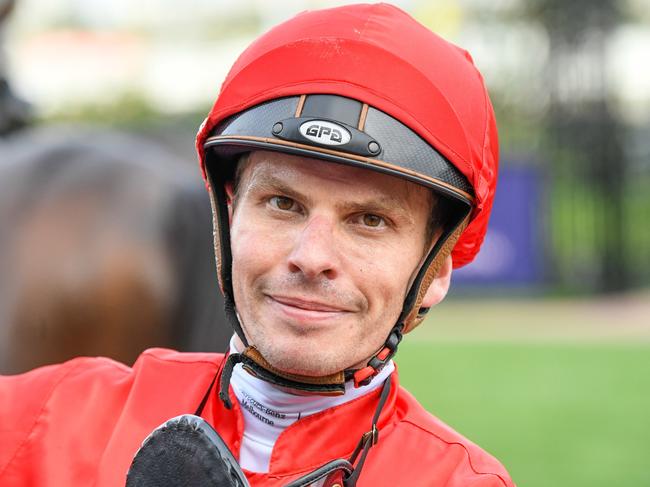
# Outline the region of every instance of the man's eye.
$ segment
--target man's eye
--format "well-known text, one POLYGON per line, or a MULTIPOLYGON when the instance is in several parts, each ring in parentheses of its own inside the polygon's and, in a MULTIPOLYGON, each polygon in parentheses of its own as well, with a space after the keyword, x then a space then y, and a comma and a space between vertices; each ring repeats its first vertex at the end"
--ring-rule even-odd
POLYGON ((279 196, 275 196, 270 199, 271 205, 280 210, 287 211, 294 209, 296 205, 295 201, 288 197, 279 196))
POLYGON ((379 227, 385 225, 385 221, 382 217, 372 214, 365 214, 362 216, 362 220, 363 224, 369 227, 379 227))

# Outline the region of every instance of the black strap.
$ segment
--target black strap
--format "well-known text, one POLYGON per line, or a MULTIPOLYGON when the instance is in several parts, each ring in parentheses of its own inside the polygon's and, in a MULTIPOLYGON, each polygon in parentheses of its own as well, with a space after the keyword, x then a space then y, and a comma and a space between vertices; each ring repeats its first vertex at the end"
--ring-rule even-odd
POLYGON ((243 361, 244 357, 242 354, 238 353, 231 354, 225 359, 223 368, 221 372, 219 391, 219 396, 224 405, 228 409, 232 409, 232 403, 230 400, 229 391, 229 387, 233 371, 235 366, 243 361))
POLYGON ((213 378, 203 398, 193 415, 201 417, 203 411, 208 400, 213 387, 217 379, 222 372, 226 363, 227 363, 230 353, 226 351, 226 356, 219 366, 216 373, 213 378))
POLYGON ((244 332, 237 316, 236 308, 233 297, 227 292, 224 292, 224 312, 229 324, 241 340, 245 347, 248 347, 248 342, 244 332))
POLYGON ((349 460, 351 464, 354 464, 360 452, 359 460, 350 476, 344 479, 344 483, 345 487, 355 487, 360 475, 368 453, 371 447, 377 443, 379 435, 377 424, 379 417, 389 395, 391 388, 391 377, 388 377, 385 381, 380 395, 379 402, 375 411, 372 421, 371 429, 363 435, 349 460))

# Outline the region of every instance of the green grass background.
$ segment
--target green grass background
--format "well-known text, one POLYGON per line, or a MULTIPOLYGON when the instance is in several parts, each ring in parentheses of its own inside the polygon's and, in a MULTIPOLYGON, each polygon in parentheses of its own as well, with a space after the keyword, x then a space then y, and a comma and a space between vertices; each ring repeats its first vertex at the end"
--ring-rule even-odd
MULTIPOLYGON (((650 341, 642 335, 591 340, 587 326, 583 340, 572 333, 568 340, 559 339, 556 332, 562 328, 562 313, 547 316, 556 331, 551 340, 532 332, 533 339, 527 340, 525 334, 495 333, 492 341, 481 335, 480 322, 489 318, 479 305, 474 311, 479 313, 475 335, 467 324, 454 334, 452 325, 426 324, 402 343, 397 359, 402 384, 410 390, 427 409, 501 460, 519 487, 575 487, 650 486, 650 341)), ((452 323, 455 304, 442 313, 443 322, 452 323)), ((506 331, 513 326, 507 322, 507 307, 494 306, 494 310, 500 309, 506 331)), ((575 328, 575 315, 563 313, 573 318, 567 329, 575 328)), ((645 323, 644 316, 639 316, 639 323, 645 323)), ((650 315, 645 316, 650 327, 650 315)), ((531 313, 537 308, 532 304, 531 313)))

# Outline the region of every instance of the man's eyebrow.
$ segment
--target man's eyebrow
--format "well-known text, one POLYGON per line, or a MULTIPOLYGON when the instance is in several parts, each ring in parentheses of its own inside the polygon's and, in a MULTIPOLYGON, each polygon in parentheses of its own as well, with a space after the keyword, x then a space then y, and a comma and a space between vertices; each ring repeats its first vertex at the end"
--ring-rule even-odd
POLYGON ((300 201, 309 201, 309 198, 305 195, 296 190, 285 181, 275 176, 267 171, 261 171, 252 175, 248 186, 247 191, 266 192, 278 193, 300 201))
POLYGON ((384 213, 389 213, 406 219, 412 221, 412 213, 410 209, 402 199, 389 195, 384 195, 363 201, 352 201, 343 203, 336 206, 345 211, 355 212, 384 213))

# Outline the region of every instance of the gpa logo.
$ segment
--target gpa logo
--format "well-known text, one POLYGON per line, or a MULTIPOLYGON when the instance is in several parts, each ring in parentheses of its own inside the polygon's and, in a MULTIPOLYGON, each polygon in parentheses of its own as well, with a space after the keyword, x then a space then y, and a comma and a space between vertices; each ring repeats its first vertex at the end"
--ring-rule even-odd
POLYGON ((311 120, 301 124, 299 130, 302 135, 306 138, 320 144, 331 145, 341 145, 346 144, 350 141, 351 136, 347 129, 342 126, 335 123, 323 120, 311 120))

